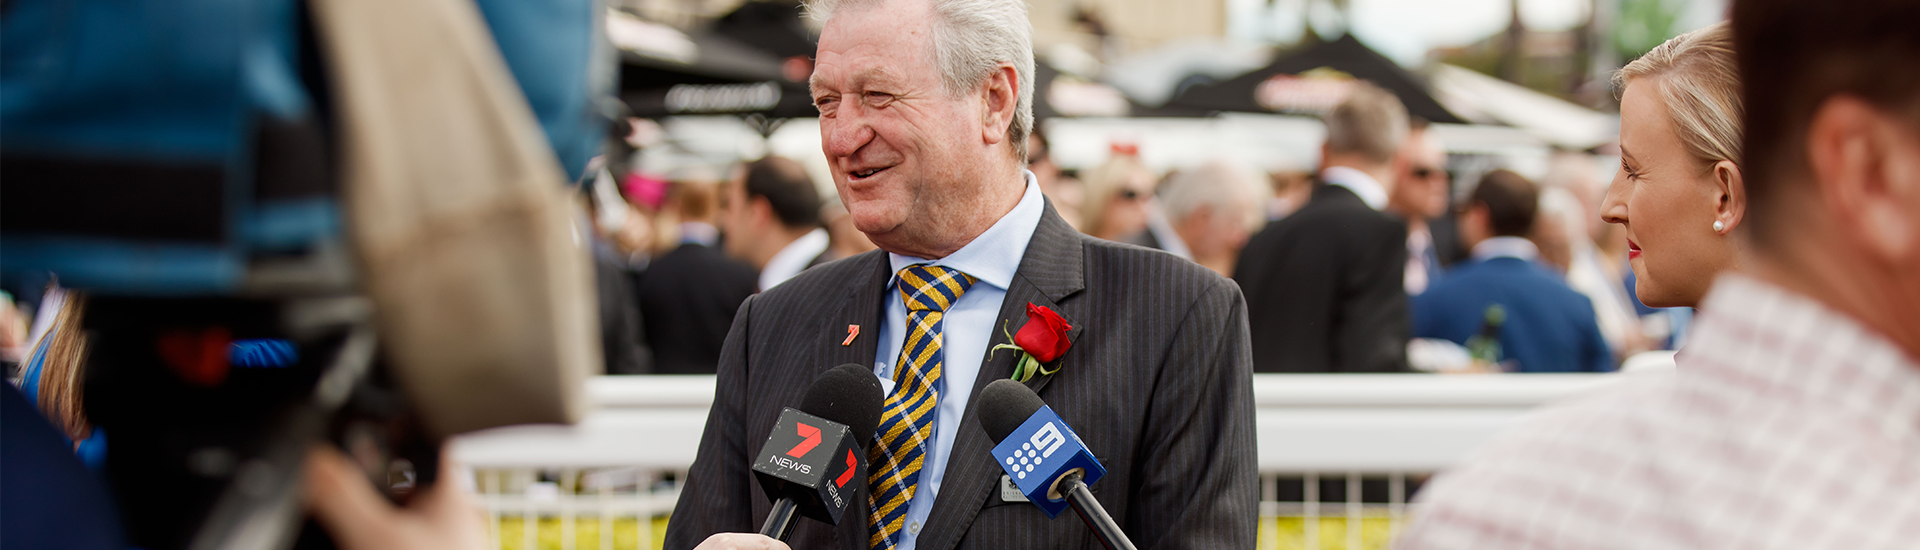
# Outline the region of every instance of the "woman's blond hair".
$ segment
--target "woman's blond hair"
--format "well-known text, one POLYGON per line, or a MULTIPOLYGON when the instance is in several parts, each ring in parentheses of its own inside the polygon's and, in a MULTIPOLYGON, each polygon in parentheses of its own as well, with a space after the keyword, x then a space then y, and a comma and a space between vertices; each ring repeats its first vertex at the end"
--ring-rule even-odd
POLYGON ((1107 161, 1085 173, 1082 180, 1084 185, 1083 204, 1080 210, 1082 223, 1079 229, 1090 235, 1097 235, 1105 230, 1107 208, 1131 179, 1145 173, 1149 179, 1153 175, 1136 155, 1116 153, 1107 161))
POLYGON ((54 316, 40 342, 35 344, 25 364, 31 364, 38 359, 40 363, 37 404, 42 413, 65 432, 70 439, 76 442, 87 438, 91 433, 91 427, 85 416, 82 397, 82 376, 85 358, 86 344, 81 324, 84 299, 78 292, 69 291, 57 311, 42 313, 54 316))
POLYGON ((1623 93, 1626 86, 1637 80, 1661 79, 1660 95, 1681 139, 1692 155, 1710 165, 1719 161, 1741 162, 1743 107, 1740 82, 1730 27, 1722 22, 1669 40, 1618 71, 1613 80, 1616 89, 1623 93))

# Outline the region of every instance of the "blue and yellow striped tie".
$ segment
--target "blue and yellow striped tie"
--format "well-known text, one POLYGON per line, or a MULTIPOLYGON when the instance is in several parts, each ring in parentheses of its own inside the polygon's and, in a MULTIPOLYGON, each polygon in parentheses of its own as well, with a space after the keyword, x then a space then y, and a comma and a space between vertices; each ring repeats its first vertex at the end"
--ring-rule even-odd
POLYGON ((932 430, 933 412, 938 402, 942 372, 942 321, 945 310, 972 286, 976 279, 959 271, 939 266, 917 265, 900 270, 898 286, 907 310, 907 335, 893 374, 894 388, 883 404, 883 414, 869 458, 870 549, 891 549, 896 545, 919 480, 932 430))

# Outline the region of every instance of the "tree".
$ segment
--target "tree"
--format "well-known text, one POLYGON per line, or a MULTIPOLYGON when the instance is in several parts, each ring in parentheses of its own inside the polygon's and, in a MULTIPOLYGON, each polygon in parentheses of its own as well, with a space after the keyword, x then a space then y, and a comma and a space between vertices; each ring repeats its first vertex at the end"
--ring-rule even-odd
POLYGON ((1526 32, 1520 9, 1520 0, 1510 0, 1510 22, 1504 33, 1502 51, 1498 67, 1499 78, 1516 84, 1525 85, 1525 54, 1523 46, 1523 39, 1526 32))
POLYGON ((1629 60, 1637 58, 1677 34, 1677 24, 1682 7, 1672 0, 1621 0, 1619 16, 1613 27, 1613 46, 1623 59, 1629 60))

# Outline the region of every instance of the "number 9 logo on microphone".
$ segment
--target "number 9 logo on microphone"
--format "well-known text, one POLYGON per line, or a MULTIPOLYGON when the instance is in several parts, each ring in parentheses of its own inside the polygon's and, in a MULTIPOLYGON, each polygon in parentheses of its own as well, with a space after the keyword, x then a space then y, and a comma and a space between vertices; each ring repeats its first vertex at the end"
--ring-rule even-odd
POLYGON ((992 450, 995 459, 1024 495, 1052 518, 1070 505, 1055 489, 1058 480, 1070 471, 1082 470, 1086 483, 1090 485, 1104 475, 1105 471, 1077 435, 1051 408, 1043 406, 992 450))

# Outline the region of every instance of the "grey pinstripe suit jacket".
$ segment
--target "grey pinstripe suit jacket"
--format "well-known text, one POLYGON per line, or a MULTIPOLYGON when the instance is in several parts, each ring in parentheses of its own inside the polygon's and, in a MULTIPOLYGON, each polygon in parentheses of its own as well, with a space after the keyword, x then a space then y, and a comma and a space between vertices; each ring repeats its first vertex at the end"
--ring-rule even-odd
MULTIPOLYGON (((1083 236, 1065 223, 1048 204, 999 313, 1018 332, 1027 302, 1056 309, 1074 328, 1058 373, 1028 383, 1077 431, 1110 473, 1091 487, 1095 495, 1140 548, 1236 549, 1253 547, 1258 509, 1248 315, 1235 283, 1168 254, 1083 236)), ((884 252, 874 251, 813 268, 741 305, 721 356, 715 399, 698 453, 668 527, 667 549, 691 548, 714 532, 755 532, 772 506, 755 483, 748 465, 766 439, 782 407, 797 406, 815 375, 839 364, 872 365, 890 268, 884 252), (842 345, 852 323, 864 327, 850 345, 842 345)), ((1027 502, 1001 502, 997 485, 1002 473, 989 454, 991 443, 979 424, 976 398, 965 412, 939 496, 918 540, 919 550, 1098 548, 1086 526, 1070 513, 1052 520, 1027 502)), ((802 519, 789 541, 796 550, 867 548, 867 508, 863 492, 838 527, 802 519)), ((972 392, 1012 373, 1017 353, 987 354, 972 392)), ((992 344, 1006 343, 997 329, 992 344)))

